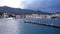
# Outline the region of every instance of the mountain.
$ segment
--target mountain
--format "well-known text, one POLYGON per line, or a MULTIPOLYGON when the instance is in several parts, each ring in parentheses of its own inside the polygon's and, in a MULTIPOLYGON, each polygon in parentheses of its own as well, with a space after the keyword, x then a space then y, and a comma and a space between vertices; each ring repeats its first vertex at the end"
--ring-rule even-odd
POLYGON ((37 14, 49 14, 49 15, 53 13, 50 13, 41 11, 37 11, 26 9, 14 8, 13 8, 6 6, 2 6, 4 7, 0 7, 0 12, 4 12, 17 14, 34 14, 32 13, 37 14))
POLYGON ((60 10, 59 12, 56 12, 56 14, 60 14, 60 10))

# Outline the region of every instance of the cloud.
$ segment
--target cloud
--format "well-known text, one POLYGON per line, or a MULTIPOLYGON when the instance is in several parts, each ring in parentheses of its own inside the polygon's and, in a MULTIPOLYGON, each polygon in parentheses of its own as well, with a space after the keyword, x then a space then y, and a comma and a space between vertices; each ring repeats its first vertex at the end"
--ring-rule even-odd
POLYGON ((34 1, 30 0, 30 4, 28 1, 25 3, 25 7, 23 7, 27 9, 40 10, 49 12, 53 12, 60 11, 60 0, 34 0, 36 1, 32 0, 34 1), (28 4, 27 5, 27 3, 28 3, 28 4))
POLYGON ((0 0, 0 6, 6 6, 4 5, 17 8, 29 9, 36 10, 38 10, 50 12, 60 11, 60 0, 0 0))
POLYGON ((23 8, 22 4, 21 6, 22 0, 2 0, 4 1, 0 0, 0 6, 8 6, 18 8, 23 8))

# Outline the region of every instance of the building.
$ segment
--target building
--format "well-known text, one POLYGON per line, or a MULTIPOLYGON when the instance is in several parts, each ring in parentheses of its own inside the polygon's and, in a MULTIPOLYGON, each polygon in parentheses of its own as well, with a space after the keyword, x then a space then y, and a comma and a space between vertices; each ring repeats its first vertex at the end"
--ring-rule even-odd
POLYGON ((25 18, 51 18, 50 15, 46 14, 47 15, 43 14, 30 14, 25 16, 27 17, 25 18))

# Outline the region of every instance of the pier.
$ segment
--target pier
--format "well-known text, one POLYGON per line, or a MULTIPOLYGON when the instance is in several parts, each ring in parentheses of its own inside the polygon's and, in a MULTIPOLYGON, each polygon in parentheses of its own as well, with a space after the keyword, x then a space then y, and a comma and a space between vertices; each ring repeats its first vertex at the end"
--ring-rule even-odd
POLYGON ((43 23, 32 21, 27 21, 29 20, 26 21, 25 19, 24 23, 28 23, 33 24, 40 25, 52 27, 60 28, 60 25, 51 24, 43 23))

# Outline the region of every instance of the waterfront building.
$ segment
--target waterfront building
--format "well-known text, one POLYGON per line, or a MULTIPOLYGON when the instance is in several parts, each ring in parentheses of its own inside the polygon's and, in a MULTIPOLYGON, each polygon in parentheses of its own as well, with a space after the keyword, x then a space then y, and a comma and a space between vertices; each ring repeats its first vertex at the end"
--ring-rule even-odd
POLYGON ((26 15, 26 18, 51 18, 50 15, 40 14, 29 14, 31 15, 26 15))
POLYGON ((4 18, 10 17, 6 14, 8 13, 3 13, 2 16, 4 18))

